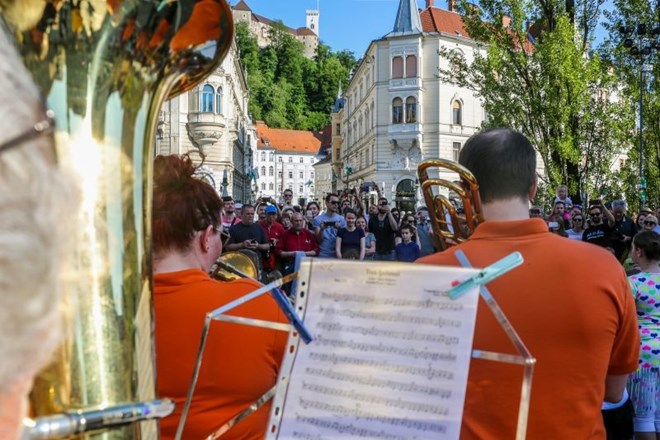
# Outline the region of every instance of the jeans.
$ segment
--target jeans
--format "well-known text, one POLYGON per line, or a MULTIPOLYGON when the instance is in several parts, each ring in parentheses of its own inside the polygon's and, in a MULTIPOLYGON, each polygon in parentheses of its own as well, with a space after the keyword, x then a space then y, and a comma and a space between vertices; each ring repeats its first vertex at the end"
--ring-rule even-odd
POLYGON ((389 253, 379 254, 381 253, 375 253, 373 257, 374 260, 379 261, 395 261, 395 255, 394 251, 390 251, 389 253))

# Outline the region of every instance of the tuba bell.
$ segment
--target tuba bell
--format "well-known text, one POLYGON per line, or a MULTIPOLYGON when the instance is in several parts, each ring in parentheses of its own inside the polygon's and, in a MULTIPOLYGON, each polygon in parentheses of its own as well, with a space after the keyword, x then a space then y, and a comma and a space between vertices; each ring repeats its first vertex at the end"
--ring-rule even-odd
MULTIPOLYGON (((219 65, 230 47, 233 35, 232 13, 225 0, 0 0, 0 31, 13 35, 19 53, 54 113, 57 123, 55 137, 59 160, 74 174, 82 191, 82 205, 79 211, 70 213, 78 224, 72 267, 63 290, 68 293, 66 337, 53 364, 45 369, 35 383, 31 398, 32 411, 38 418, 63 413, 89 412, 154 399, 155 395, 151 269, 151 184, 154 136, 159 108, 165 100, 193 87, 219 65)), ((158 438, 156 421, 128 425, 98 434, 103 438, 158 438)))
POLYGON ((428 208, 433 231, 439 242, 442 250, 465 241, 474 231, 477 225, 483 222, 483 216, 477 182, 474 176, 468 169, 457 163, 446 159, 428 159, 418 164, 418 176, 422 193, 428 208), (443 171, 456 173, 460 178, 456 181, 451 181, 440 177, 430 178, 430 170, 439 175, 443 171), (453 194, 458 197, 460 206, 454 204, 447 194, 443 194, 443 190, 453 194), (459 213, 459 206, 463 208, 463 214, 459 213))

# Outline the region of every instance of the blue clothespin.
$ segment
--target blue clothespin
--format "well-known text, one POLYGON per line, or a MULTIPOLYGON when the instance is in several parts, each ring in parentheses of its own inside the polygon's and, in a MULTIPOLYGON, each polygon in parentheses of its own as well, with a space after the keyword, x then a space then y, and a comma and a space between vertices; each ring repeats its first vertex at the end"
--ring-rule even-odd
MULTIPOLYGON (((476 285, 484 285, 497 278, 509 271, 521 265, 524 261, 522 256, 519 252, 515 252, 488 266, 472 277, 459 283, 448 291, 448 296, 452 299, 458 298, 476 285)), ((462 251, 458 250, 455 255, 463 267, 472 267, 466 256, 462 251)))

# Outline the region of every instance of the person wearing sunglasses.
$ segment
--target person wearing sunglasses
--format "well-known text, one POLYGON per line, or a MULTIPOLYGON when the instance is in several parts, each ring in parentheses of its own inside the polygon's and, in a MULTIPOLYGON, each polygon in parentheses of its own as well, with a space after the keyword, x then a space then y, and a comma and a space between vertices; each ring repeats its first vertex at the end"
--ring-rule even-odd
POLYGON ((613 245, 615 219, 613 215, 602 202, 600 199, 590 200, 590 206, 588 211, 590 220, 590 224, 583 233, 582 241, 597 245, 605 248, 614 253, 614 243, 613 245))
POLYGON ((318 215, 313 219, 313 223, 315 230, 315 236, 320 246, 319 257, 324 258, 336 258, 336 240, 338 229, 346 227, 346 222, 343 216, 338 213, 340 200, 338 195, 331 193, 325 197, 326 211, 318 215))
MULTIPOLYGON (((175 412, 160 422, 161 439, 174 439, 195 365, 207 313, 240 298, 262 286, 255 281, 245 278, 229 282, 216 281, 209 276, 209 271, 222 252, 221 233, 223 229, 221 221, 222 201, 213 187, 195 176, 196 168, 189 155, 156 156, 154 163, 153 228, 153 249, 155 342, 157 377, 157 389, 159 396, 172 398, 176 404, 175 412)), ((205 438, 254 402, 276 383, 287 337, 286 332, 214 321, 207 339, 204 360, 184 430, 184 438, 205 438)), ((232 313, 248 318, 283 323, 288 322, 271 295, 263 295, 239 305, 232 313)), ((270 402, 226 432, 229 438, 260 438, 267 429, 270 402)), ((262 232, 261 226, 253 225, 262 232)))
POLYGON ((572 216, 571 221, 572 228, 566 231, 569 239, 577 240, 581 241, 585 228, 585 220, 584 216, 580 213, 579 213, 572 216))
POLYGON ((656 230, 655 229, 658 225, 658 218, 654 215, 650 214, 645 217, 642 223, 643 230, 652 231, 656 230))
POLYGON ((0 439, 19 439, 23 420, 28 414, 28 397, 35 374, 49 361, 63 334, 62 298, 65 294, 64 283, 65 268, 74 267, 68 264, 79 229, 74 213, 80 204, 80 191, 77 182, 62 164, 58 164, 53 136, 54 114, 45 108, 38 90, 16 52, 14 43, 0 25, 0 322, 2 326, 0 339, 0 439))
POLYGON ((382 196, 378 200, 378 215, 370 216, 368 224, 368 229, 373 233, 376 238, 376 252, 374 255, 374 260, 389 261, 395 261, 395 256, 394 252, 395 246, 395 234, 398 230, 398 222, 393 215, 388 200, 382 196))

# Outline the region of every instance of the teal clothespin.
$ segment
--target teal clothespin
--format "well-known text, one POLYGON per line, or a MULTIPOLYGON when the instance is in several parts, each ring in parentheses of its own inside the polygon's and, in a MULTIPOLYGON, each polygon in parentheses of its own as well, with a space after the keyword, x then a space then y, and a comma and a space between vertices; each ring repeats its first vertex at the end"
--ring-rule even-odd
MULTIPOLYGON (((479 273, 468 279, 463 281, 449 290, 448 294, 451 299, 456 299, 465 293, 475 285, 484 285, 497 278, 509 271, 521 265, 524 261, 522 256, 519 252, 515 252, 481 270, 479 273)), ((463 267, 472 267, 464 253, 460 250, 455 252, 455 255, 463 267)))

